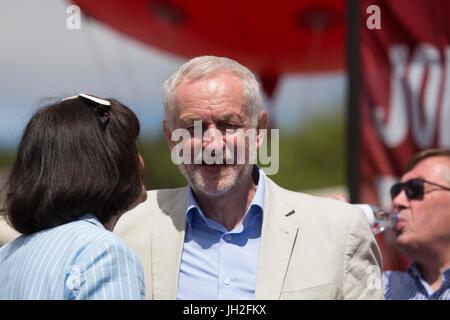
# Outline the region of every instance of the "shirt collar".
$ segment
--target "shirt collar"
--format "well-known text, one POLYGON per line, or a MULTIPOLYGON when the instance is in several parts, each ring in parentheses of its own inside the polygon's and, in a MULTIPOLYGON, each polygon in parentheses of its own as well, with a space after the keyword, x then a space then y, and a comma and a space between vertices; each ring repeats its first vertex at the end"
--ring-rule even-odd
MULTIPOLYGON (((264 208, 265 186, 265 175, 262 169, 255 165, 253 171, 254 175, 256 172, 258 181, 257 188, 255 194, 245 215, 243 222, 244 226, 247 224, 251 217, 250 212, 259 212, 263 213, 264 208), (251 210, 255 207, 255 208, 259 210, 251 210)), ((198 213, 205 221, 206 219, 193 194, 192 189, 190 185, 188 185, 187 199, 186 204, 186 208, 187 222, 189 227, 193 226, 192 225, 192 221, 194 213, 198 213)))
MULTIPOLYGON (((424 280, 421 274, 420 269, 417 263, 413 261, 409 266, 407 270, 407 271, 411 276, 422 284, 422 285, 426 290, 429 295, 433 294, 433 292, 431 288, 428 283, 424 280)), ((444 271, 443 275, 442 284, 450 280, 450 268, 448 268, 444 271)))
MULTIPOLYGON (((422 279, 420 269, 417 263, 413 261, 409 266, 407 270, 408 273, 413 276, 413 277, 422 279)), ((450 278, 450 268, 447 268, 444 272, 443 274, 448 278, 450 278)))
POLYGON ((86 221, 99 227, 104 228, 103 224, 102 224, 96 216, 90 213, 89 213, 78 219, 81 220, 86 221))
POLYGON ((422 279, 420 271, 416 262, 412 262, 409 266, 407 270, 408 273, 412 276, 417 279, 422 279))

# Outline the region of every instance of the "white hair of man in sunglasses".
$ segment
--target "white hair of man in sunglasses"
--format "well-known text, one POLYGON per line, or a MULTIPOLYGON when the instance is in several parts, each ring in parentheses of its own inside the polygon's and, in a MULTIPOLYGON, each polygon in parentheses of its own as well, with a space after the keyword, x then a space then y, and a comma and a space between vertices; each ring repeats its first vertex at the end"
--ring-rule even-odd
POLYGON ((393 194, 393 205, 398 214, 398 222, 394 229, 395 235, 395 244, 403 254, 413 261, 407 272, 385 272, 384 277, 386 299, 450 299, 450 149, 428 149, 417 154, 407 164, 396 190, 393 194))

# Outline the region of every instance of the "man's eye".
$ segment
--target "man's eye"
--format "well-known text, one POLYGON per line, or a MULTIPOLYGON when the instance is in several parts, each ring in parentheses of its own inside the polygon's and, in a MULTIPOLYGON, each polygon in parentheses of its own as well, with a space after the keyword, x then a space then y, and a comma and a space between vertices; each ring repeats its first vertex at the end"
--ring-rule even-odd
POLYGON ((236 124, 232 124, 228 123, 230 124, 224 124, 220 126, 224 129, 236 129, 240 128, 240 125, 236 124))

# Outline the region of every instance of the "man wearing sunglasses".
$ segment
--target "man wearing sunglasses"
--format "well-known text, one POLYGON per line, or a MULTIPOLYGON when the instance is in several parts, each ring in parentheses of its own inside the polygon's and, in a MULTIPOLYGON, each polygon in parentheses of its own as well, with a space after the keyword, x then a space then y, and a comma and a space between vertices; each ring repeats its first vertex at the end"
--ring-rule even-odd
POLYGON ((450 299, 450 150, 438 149, 430 149, 421 152, 409 161, 399 183, 392 186, 391 193, 394 208, 398 213, 399 220, 395 228, 395 244, 403 254, 413 261, 406 272, 390 271, 383 272, 383 280, 385 291, 385 298, 390 299, 450 299))

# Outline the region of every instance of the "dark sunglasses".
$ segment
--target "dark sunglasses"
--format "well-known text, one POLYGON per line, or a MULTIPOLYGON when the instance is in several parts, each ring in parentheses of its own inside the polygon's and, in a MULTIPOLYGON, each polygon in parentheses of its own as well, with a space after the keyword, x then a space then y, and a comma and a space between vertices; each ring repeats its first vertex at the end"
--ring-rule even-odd
POLYGON ((397 183, 392 186, 390 190, 392 201, 403 189, 408 199, 421 199, 425 193, 424 188, 424 182, 432 185, 437 186, 445 190, 450 191, 450 188, 419 178, 415 178, 407 181, 403 183, 397 183))

